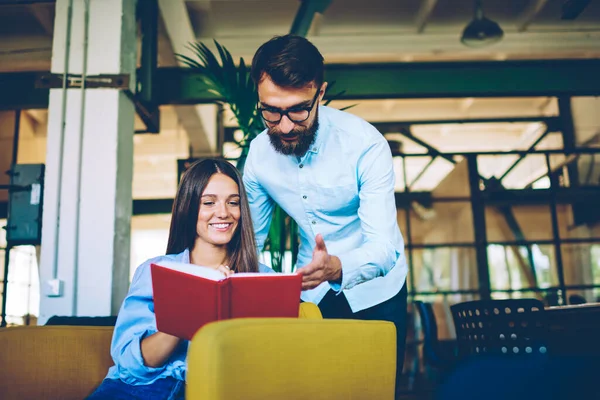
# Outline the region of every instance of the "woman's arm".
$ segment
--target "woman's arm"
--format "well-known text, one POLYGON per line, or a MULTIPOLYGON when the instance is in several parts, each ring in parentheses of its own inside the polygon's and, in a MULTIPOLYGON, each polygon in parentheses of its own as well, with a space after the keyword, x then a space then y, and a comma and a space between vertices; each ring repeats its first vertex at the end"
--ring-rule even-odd
POLYGON ((164 334, 158 335, 155 316, 150 268, 151 259, 137 268, 128 293, 120 309, 116 324, 111 347, 111 355, 118 368, 120 379, 127 383, 134 384, 141 381, 150 381, 155 379, 163 373, 168 364, 168 360, 177 349, 174 339, 160 337, 164 334))
POLYGON ((162 332, 157 332, 145 338, 141 341, 141 349, 142 357, 146 366, 154 368, 162 367, 164 365, 175 350, 180 344, 182 339, 162 332))

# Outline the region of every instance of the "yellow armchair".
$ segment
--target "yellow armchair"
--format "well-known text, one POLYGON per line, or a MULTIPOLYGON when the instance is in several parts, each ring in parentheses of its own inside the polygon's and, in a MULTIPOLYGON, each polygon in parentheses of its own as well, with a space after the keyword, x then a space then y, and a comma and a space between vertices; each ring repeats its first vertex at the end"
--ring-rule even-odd
POLYGON ((192 340, 188 353, 188 363, 186 399, 219 400, 242 399, 247 400, 290 399, 372 399, 385 400, 394 398, 396 359, 396 342, 395 327, 392 323, 380 321, 297 319, 235 319, 210 324, 201 329, 192 340))
MULTIPOLYGON (((395 327, 389 323, 333 320, 322 320, 319 308, 313 303, 301 303, 298 319, 241 319, 217 322, 202 328, 193 340, 188 358, 188 388, 187 399, 291 399, 298 398, 393 399, 395 364, 395 327)), ((76 326, 29 326, 0 329, 0 399, 42 399, 81 400, 90 394, 101 382, 113 364, 109 350, 114 327, 76 326)))
MULTIPOLYGON (((114 327, 76 326, 26 326, 0 329, 0 399, 43 399, 80 400, 92 393, 105 377, 109 368, 113 363, 110 353, 110 346, 114 327)), ((299 310, 299 318, 318 319, 322 318, 319 308, 314 303, 301 303, 299 310)))
POLYGON ((110 349, 113 327, 71 326, 28 326, 4 328, 0 329, 0 398, 25 400, 30 399, 43 399, 80 400, 86 397, 101 383, 113 361, 110 354, 110 349))
POLYGON ((319 308, 316 304, 308 302, 304 302, 300 304, 299 313, 299 319, 322 319, 322 315, 319 308))

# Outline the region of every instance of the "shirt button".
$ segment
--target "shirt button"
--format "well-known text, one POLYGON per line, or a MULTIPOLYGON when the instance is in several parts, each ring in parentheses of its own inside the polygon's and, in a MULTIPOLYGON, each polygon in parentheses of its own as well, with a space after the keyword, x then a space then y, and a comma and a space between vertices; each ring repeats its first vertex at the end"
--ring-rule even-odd
POLYGON ((303 168, 303 164, 301 164, 300 163, 299 168, 303 168))
POLYGON ((313 220, 312 223, 314 226, 316 223, 316 221, 313 220))
POLYGON ((305 195, 302 196, 303 199, 307 199, 307 196, 305 195))

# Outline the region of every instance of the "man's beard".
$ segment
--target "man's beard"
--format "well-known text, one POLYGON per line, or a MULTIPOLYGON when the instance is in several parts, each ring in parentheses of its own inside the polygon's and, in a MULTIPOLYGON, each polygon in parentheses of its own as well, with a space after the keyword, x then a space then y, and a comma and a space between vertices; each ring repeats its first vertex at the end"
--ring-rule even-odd
POLYGON ((318 127, 318 114, 317 114, 311 126, 305 128, 301 127, 296 128, 289 132, 286 136, 297 136, 297 141, 293 143, 288 143, 281 139, 282 133, 275 128, 268 128, 268 135, 273 148, 278 152, 284 155, 294 155, 300 157, 304 156, 315 140, 318 127))

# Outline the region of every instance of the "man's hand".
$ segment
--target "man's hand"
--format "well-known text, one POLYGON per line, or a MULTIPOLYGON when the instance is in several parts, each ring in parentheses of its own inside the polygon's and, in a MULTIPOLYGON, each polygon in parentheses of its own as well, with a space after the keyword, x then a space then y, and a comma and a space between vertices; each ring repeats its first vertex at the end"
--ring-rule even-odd
POLYGON ((313 251, 313 256, 310 263, 301 268, 297 269, 297 272, 303 275, 302 290, 313 289, 323 282, 328 281, 340 282, 342 275, 341 263, 338 257, 334 256, 328 254, 325 243, 321 234, 318 234, 315 239, 316 245, 313 251))

